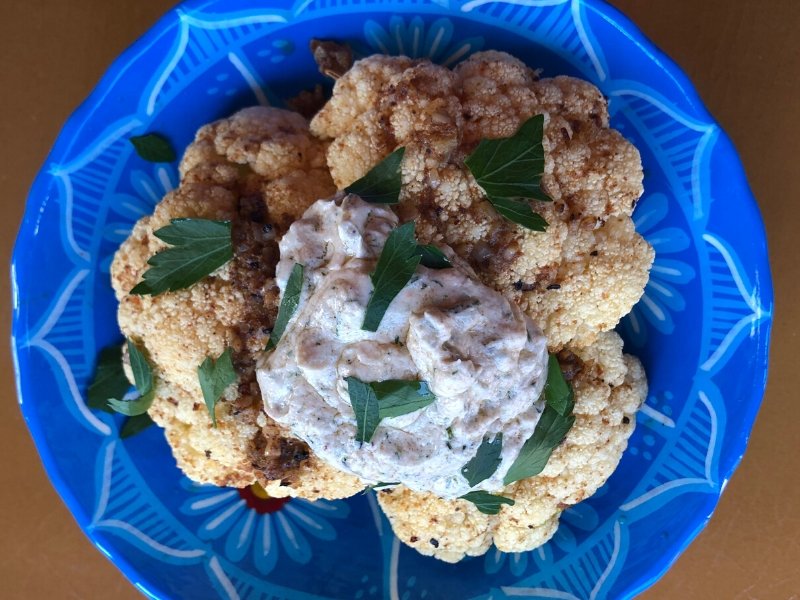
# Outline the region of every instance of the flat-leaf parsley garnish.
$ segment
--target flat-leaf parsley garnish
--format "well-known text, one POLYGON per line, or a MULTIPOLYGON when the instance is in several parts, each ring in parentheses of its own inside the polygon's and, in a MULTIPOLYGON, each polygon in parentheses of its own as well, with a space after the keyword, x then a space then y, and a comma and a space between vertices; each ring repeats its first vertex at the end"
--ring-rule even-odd
POLYGON ((426 245, 418 244, 414 253, 421 257, 420 264, 425 267, 432 269, 442 269, 452 267, 451 263, 444 253, 440 249, 433 245, 426 245))
POLYGON ((562 442, 576 420, 573 414, 574 402, 572 390, 564 378, 556 360, 556 369, 551 368, 553 362, 549 363, 547 385, 551 390, 550 394, 545 392, 546 403, 543 411, 532 435, 522 447, 518 456, 504 477, 504 485, 508 485, 516 481, 537 475, 542 472, 555 448, 562 442))
POLYGON ((351 404, 355 414, 357 427, 356 441, 361 442, 370 442, 380 421, 377 398, 373 389, 368 383, 365 383, 354 377, 347 377, 348 392, 351 404))
POLYGON ((113 398, 108 400, 108 405, 115 411, 130 417, 135 417, 146 413, 152 404, 155 393, 152 369, 143 352, 128 338, 127 347, 136 389, 139 395, 136 399, 127 401, 113 398))
POLYGON ((139 136, 134 136, 129 139, 131 143, 140 157, 150 162, 161 163, 168 163, 176 160, 176 153, 169 141, 164 137, 155 133, 149 133, 139 136))
POLYGON ((353 409, 356 417, 357 429, 356 440, 360 442, 370 442, 380 422, 385 418, 400 416, 414 412, 423 408, 434 402, 436 398, 425 382, 418 381, 390 380, 368 383, 362 381, 355 377, 347 377, 348 391, 353 409))
POLYGON ((399 202, 399 196, 401 189, 401 166, 405 148, 401 147, 394 151, 376 165, 365 175, 345 188, 346 192, 358 195, 362 199, 367 202, 377 204, 395 204, 399 202))
POLYGON ((125 439, 143 431, 155 423, 147 413, 143 413, 143 414, 131 417, 126 420, 120 430, 120 438, 125 439))
POLYGON ((368 485, 368 489, 376 490, 376 491, 396 486, 401 484, 398 482, 379 482, 373 485, 369 486, 368 485))
POLYGON ((102 349, 98 356, 93 380, 87 390, 87 407, 108 412, 114 412, 108 405, 108 399, 122 398, 131 386, 125 374, 122 364, 122 347, 118 343, 102 349))
POLYGON ((215 410, 216 403, 227 387, 236 381, 237 377, 233 364, 231 348, 227 348, 217 360, 207 357, 198 368, 198 377, 203 396, 214 427, 217 426, 215 410))
POLYGON ((558 361, 555 355, 550 354, 548 364, 548 373, 544 391, 546 404, 554 409, 562 416, 566 417, 572 409, 574 405, 574 398, 573 391, 565 379, 562 372, 558 361))
POLYGON ((376 331, 385 313, 393 299, 411 279, 421 259, 416 253, 417 245, 415 238, 415 225, 412 220, 392 230, 389 235, 373 272, 370 276, 373 284, 373 290, 367 305, 362 329, 369 331, 376 331))
POLYGON ((462 475, 466 478, 471 488, 492 476, 497 469, 501 461, 503 433, 498 433, 491 441, 489 436, 484 438, 475 455, 461 470, 462 475))
POLYGON ((172 219, 171 224, 155 231, 154 235, 172 246, 152 256, 148 261, 149 269, 143 274, 143 280, 132 289, 130 293, 142 295, 157 295, 167 291, 173 291, 188 288, 228 262, 233 256, 230 222, 188 218, 172 219))
POLYGON ((153 389, 153 377, 151 367, 144 354, 131 340, 127 340, 127 345, 132 373, 134 378, 135 385, 139 394, 144 395, 148 394, 153 389))
POLYGON ((483 139, 464 162, 486 195, 487 199, 503 217, 533 231, 546 231, 547 223, 543 218, 532 210, 528 201, 532 199, 547 201, 551 199, 541 190, 541 181, 545 163, 544 158, 543 137, 544 115, 536 115, 527 120, 512 137, 497 139, 483 139))
POLYGON ((461 499, 466 500, 474 504, 477 509, 483 514, 492 515, 498 514, 503 504, 508 505, 515 505, 515 500, 503 496, 491 494, 484 491, 472 491, 460 497, 461 499))
MULTIPOLYGON (((125 374, 122 363, 122 348, 120 344, 115 344, 100 351, 93 379, 87 391, 87 404, 90 408, 112 413, 116 411, 109 405, 109 400, 125 397, 124 396, 131 386, 125 374)), ((119 431, 120 438, 124 439, 132 436, 142 431, 154 423, 147 413, 126 418, 119 431)))
POLYGON ((425 381, 387 380, 369 384, 375 393, 378 402, 380 419, 400 416, 414 412, 429 405, 435 401, 436 398, 425 381))
POLYGON ((276 320, 266 346, 267 350, 274 349, 283 334, 288 323, 296 311, 298 306, 303 286, 304 266, 295 262, 286 284, 276 320))

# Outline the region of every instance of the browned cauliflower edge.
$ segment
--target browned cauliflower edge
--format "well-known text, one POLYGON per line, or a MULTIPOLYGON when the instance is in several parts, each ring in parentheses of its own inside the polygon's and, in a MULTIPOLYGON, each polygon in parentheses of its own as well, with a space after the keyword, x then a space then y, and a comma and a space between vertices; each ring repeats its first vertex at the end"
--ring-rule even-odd
POLYGON ((325 145, 309 135, 307 122, 295 113, 274 108, 250 108, 200 129, 180 164, 181 184, 158 204, 152 216, 142 218, 116 254, 111 268, 112 284, 119 300, 118 321, 124 335, 145 347, 157 379, 156 398, 148 413, 164 431, 180 469, 196 482, 239 487, 259 483, 272 497, 295 495, 311 499, 347 497, 364 488, 358 479, 329 467, 314 457, 305 444, 295 439, 262 414, 260 392, 254 376, 255 357, 263 348, 277 312, 278 291, 273 278, 278 255, 276 239, 312 202, 335 191, 324 161, 325 145), (188 289, 153 296, 128 294, 147 267, 148 258, 166 246, 152 233, 179 216, 231 221, 235 256, 232 261, 188 289), (217 357, 228 347, 232 347, 239 380, 216 405, 217 428, 213 427, 199 387, 197 368, 207 356, 217 357))
POLYGON ((599 333, 613 328, 641 296, 654 255, 652 248, 636 233, 630 216, 642 191, 642 169, 638 150, 608 125, 607 102, 596 87, 584 81, 567 77, 540 80, 537 73, 509 54, 493 51, 477 53, 451 70, 425 61, 399 57, 373 56, 357 62, 334 86, 333 97, 311 121, 311 132, 330 142, 326 158, 335 184, 341 189, 360 177, 397 147, 405 147, 400 217, 416 220, 419 237, 428 242, 446 242, 471 264, 483 281, 513 299, 542 326, 552 349, 592 343, 599 333), (463 161, 483 138, 510 137, 526 119, 537 114, 545 114, 545 169, 541 186, 554 201, 532 203, 550 224, 546 233, 528 231, 504 219, 489 204, 463 161))
POLYGON ((575 424, 559 447, 555 450, 541 475, 516 482, 499 493, 514 500, 514 506, 503 506, 498 515, 485 515, 466 500, 445 500, 428 493, 414 492, 402 486, 378 492, 379 502, 399 539, 421 553, 449 562, 456 562, 467 556, 482 555, 493 544, 502 552, 518 552, 530 550, 543 544, 555 533, 561 511, 591 496, 615 470, 635 426, 635 414, 647 395, 646 378, 637 358, 622 354, 622 341, 615 332, 599 334, 596 342, 588 347, 563 351, 559 356, 565 375, 570 378, 575 394, 575 424))

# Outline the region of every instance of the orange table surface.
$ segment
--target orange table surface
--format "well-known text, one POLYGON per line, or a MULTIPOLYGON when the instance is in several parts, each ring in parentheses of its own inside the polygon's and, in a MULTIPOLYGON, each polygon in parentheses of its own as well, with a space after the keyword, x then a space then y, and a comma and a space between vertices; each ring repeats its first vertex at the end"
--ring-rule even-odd
MULTIPOLYGON (((800 413, 798 351, 800 301, 800 263, 796 243, 800 238, 800 46, 795 42, 800 28, 800 0, 613 0, 652 39, 685 69, 709 108, 737 145, 767 225, 777 304, 768 389, 743 462, 732 479, 711 522, 662 580, 640 597, 647 599, 800 599, 800 458, 800 413)), ((168 0, 144 0, 124 3, 105 0, 1 0, 0 17, 0 179, 3 201, 0 207, 0 251, 7 265, 29 187, 65 119, 90 91, 112 60, 172 6, 168 0)), ((137 598, 142 597, 84 536, 49 483, 17 405, 8 344, 2 344, 0 357, 9 374, 1 384, 0 423, 0 598, 137 598)), ((8 277, 1 278, 3 310, 2 337, 9 337, 10 293, 8 277)))

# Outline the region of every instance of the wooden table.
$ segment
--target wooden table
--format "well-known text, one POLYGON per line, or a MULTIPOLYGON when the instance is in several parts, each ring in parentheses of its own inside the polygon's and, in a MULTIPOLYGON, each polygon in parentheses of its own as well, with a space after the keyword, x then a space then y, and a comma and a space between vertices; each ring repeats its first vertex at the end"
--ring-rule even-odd
MULTIPOLYGON (((710 523, 670 572, 643 597, 650 599, 800 599, 800 457, 800 413, 798 352, 800 265, 797 242, 800 237, 800 45, 796 41, 800 23, 800 0, 614 0, 645 32, 686 70, 710 109, 736 142, 767 223, 778 307, 768 391, 746 455, 710 523)), ((170 0, 148 0, 122 3, 103 0, 32 0, 25 2, 5 0, 0 21, 0 180, 3 197, 0 222, 0 252, 7 265, 29 187, 65 119, 86 96, 112 60, 170 7, 170 0)), ((84 537, 48 482, 17 406, 8 346, 2 344, 0 357, 8 372, 0 390, 0 456, 3 462, 0 490, 0 596, 7 598, 137 598, 141 596, 84 537)), ((5 304, 2 337, 8 339, 10 292, 7 277, 2 277, 0 297, 5 304)))

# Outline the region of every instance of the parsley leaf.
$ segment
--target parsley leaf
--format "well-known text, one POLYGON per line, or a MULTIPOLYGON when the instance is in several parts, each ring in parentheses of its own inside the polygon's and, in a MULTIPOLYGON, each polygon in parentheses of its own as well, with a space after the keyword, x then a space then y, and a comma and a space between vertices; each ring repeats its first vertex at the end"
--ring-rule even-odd
POLYGON ((378 403, 375 393, 371 386, 354 377, 346 377, 350 401, 356 417, 357 428, 356 441, 361 442, 370 442, 380 421, 378 403))
POLYGON ((146 413, 152 404, 155 394, 152 369, 143 352, 129 339, 126 340, 128 352, 136 389, 139 394, 137 398, 128 401, 112 398, 107 400, 108 406, 116 412, 131 417, 135 417, 146 413))
POLYGON ((151 418, 147 413, 143 413, 143 414, 127 418, 120 430, 120 438, 125 439, 139 433, 154 424, 153 420, 151 418))
POLYGON ((356 415, 357 429, 356 441, 369 443, 382 419, 405 415, 417 411, 434 402, 436 398, 424 381, 390 380, 368 383, 353 377, 347 377, 348 390, 352 407, 356 415))
POLYGON ((129 338, 127 344, 131 367, 133 373, 135 385, 138 392, 142 397, 149 394, 153 387, 153 380, 151 368, 145 356, 129 338))
POLYGON ((548 224, 546 220, 540 215, 534 212, 527 200, 522 199, 504 198, 489 198, 490 202, 494 207, 503 217, 528 229, 534 231, 542 232, 546 231, 548 224))
POLYGON ((379 482, 375 484, 370 486, 369 485, 369 489, 378 490, 396 486, 401 484, 398 482, 379 482))
POLYGON ((171 224, 153 232, 156 236, 172 246, 152 256, 148 261, 149 269, 143 274, 143 280, 131 290, 130 294, 144 294, 157 295, 167 291, 174 291, 190 287, 229 261, 233 256, 230 222, 187 218, 185 219, 172 219, 171 224))
POLYGON ((575 417, 571 414, 564 416, 560 415, 557 410, 547 404, 532 435, 522 447, 518 456, 504 477, 504 485, 508 485, 519 480, 538 475, 545 467, 554 449, 560 444, 575 421, 575 417))
POLYGON ((503 496, 491 494, 484 491, 472 491, 460 497, 461 499, 466 500, 474 504, 481 513, 489 515, 494 515, 498 514, 503 504, 510 505, 516 504, 514 500, 503 496))
POLYGON ((544 231, 547 223, 541 216, 534 213, 527 201, 528 199, 551 200, 541 189, 541 180, 545 163, 544 158, 543 137, 544 115, 537 115, 524 122, 514 135, 507 138, 482 140, 474 151, 466 158, 465 163, 490 202, 500 214, 509 220, 534 231, 544 231))
POLYGON ((461 470, 462 475, 466 478, 471 488, 492 476, 497 469, 502 459, 501 455, 503 434, 499 432, 490 443, 488 436, 484 438, 475 455, 461 470))
POLYGON ((295 312, 298 306, 303 286, 304 265, 295 263, 288 279, 280 305, 278 314, 269 339, 266 346, 266 350, 274 349, 283 334, 288 323, 295 312))
POLYGON ((217 425, 215 411, 216 402, 220 398, 227 387, 236 381, 237 377, 232 361, 232 353, 231 348, 227 348, 217 360, 207 357, 198 368, 198 377, 203 396, 214 427, 217 425))
POLYGON ((369 383, 375 394, 378 402, 380 419, 401 416, 421 409, 433 403, 436 399, 435 395, 431 392, 426 382, 422 381, 392 380, 369 383))
POLYGON ((135 399, 127 401, 126 400, 108 399, 108 405, 116 412, 131 417, 139 416, 145 414, 152 404, 155 396, 154 390, 151 390, 148 394, 139 396, 135 399))
POLYGON ((173 162, 176 158, 176 154, 172 146, 168 140, 159 134, 153 133, 128 138, 141 158, 150 162, 163 163, 173 162))
POLYGON ((545 397, 547 405, 553 408, 560 415, 564 417, 568 416, 574 405, 574 396, 571 387, 565 380, 556 356, 551 354, 549 357, 547 379, 544 390, 545 397))
POLYGON ((390 154, 374 167, 364 176, 345 188, 346 192, 358 195, 366 202, 378 204, 395 204, 399 202, 399 196, 401 189, 401 165, 404 154, 405 148, 401 147, 390 154))
POLYGON ((387 309, 394 298, 410 280, 421 259, 420 255, 415 255, 417 245, 415 239, 415 223, 411 221, 392 230, 387 239, 371 278, 374 288, 367 305, 362 330, 376 331, 387 309))
POLYGON ((432 269, 442 269, 452 267, 451 263, 444 253, 440 249, 433 245, 424 245, 418 244, 415 250, 415 254, 421 256, 420 264, 425 267, 432 269))
POLYGON ((90 408, 109 412, 113 412, 106 402, 111 398, 123 397, 131 386, 124 372, 122 361, 122 348, 119 343, 105 348, 99 353, 93 379, 87 390, 87 404, 90 408))

